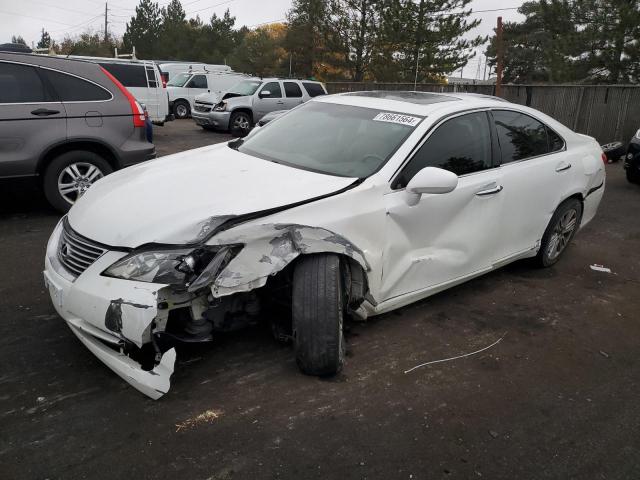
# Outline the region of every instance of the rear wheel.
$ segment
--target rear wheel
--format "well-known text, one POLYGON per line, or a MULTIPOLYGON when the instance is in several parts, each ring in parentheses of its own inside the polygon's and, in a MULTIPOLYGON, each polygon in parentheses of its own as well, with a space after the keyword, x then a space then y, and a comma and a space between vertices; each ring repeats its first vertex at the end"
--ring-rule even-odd
POLYGON ((304 374, 323 376, 337 374, 344 364, 345 346, 343 333, 344 301, 343 282, 339 256, 332 254, 319 254, 303 257, 296 265, 293 278, 292 307, 293 327, 292 333, 297 365, 304 374))
POLYGON ((609 162, 617 162, 620 158, 626 154, 626 149, 625 145, 621 142, 613 142, 601 146, 602 150, 606 155, 609 162))
POLYGON ((567 200, 560 205, 552 217, 543 236, 540 249, 536 258, 538 265, 542 267, 548 267, 556 263, 560 258, 573 238, 579 227, 582 215, 582 203, 578 200, 574 198, 567 200))
POLYGON ((631 183, 640 183, 640 176, 637 171, 635 167, 631 165, 629 165, 626 169, 625 171, 627 180, 631 183))
POLYGON ((244 137, 250 132, 251 128, 251 117, 247 112, 241 111, 239 112, 235 112, 231 115, 230 120, 230 131, 233 136, 244 137))
POLYGON ((94 182, 113 171, 108 162, 98 154, 88 151, 78 150, 65 153, 55 158, 45 170, 43 185, 46 198, 55 209, 63 213, 68 211, 71 207, 87 190, 94 182))
POLYGON ((174 113, 177 118, 181 119, 185 119, 189 117, 190 113, 190 106, 188 102, 184 100, 177 100, 174 104, 173 109, 174 107, 174 113))

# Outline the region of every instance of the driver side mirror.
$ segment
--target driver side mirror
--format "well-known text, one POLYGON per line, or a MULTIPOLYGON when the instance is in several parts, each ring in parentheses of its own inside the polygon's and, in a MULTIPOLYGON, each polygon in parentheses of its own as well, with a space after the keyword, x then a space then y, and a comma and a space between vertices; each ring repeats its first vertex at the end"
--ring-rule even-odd
POLYGON ((259 93, 259 97, 262 98, 267 97, 271 95, 271 92, 268 90, 263 90, 259 93))
POLYGON ((458 176, 454 173, 440 168, 432 167, 425 167, 416 174, 409 182, 405 189, 406 201, 407 205, 412 206, 416 205, 420 200, 422 194, 440 194, 452 192, 457 187, 458 181, 458 176))

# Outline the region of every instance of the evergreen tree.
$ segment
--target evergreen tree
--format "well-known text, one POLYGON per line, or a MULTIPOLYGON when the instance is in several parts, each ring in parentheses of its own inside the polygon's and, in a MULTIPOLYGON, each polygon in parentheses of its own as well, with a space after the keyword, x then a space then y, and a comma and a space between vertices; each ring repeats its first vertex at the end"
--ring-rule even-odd
POLYGON ((141 58, 155 58, 160 51, 159 44, 161 29, 161 20, 160 9, 157 3, 150 0, 140 0, 140 4, 136 7, 135 14, 127 24, 123 39, 124 50, 131 51, 135 45, 137 56, 141 58))
POLYGON ((293 0, 292 7, 287 15, 288 27, 285 42, 286 49, 292 57, 293 72, 297 76, 312 77, 325 67, 323 63, 326 51, 326 44, 330 12, 328 0, 293 0))
POLYGON ((13 35, 12 35, 11 39, 11 43, 26 45, 27 45, 26 42, 22 36, 18 35, 19 36, 13 35))
POLYGON ((52 45, 52 43, 50 35, 44 28, 42 28, 41 33, 41 38, 37 44, 37 48, 50 48, 52 45))

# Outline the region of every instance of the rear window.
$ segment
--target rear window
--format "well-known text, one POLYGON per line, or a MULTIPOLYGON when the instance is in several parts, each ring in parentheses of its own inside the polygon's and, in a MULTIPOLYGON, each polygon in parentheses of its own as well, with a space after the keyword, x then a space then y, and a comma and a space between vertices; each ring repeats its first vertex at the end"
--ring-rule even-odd
POLYGON ((42 82, 35 68, 28 66, 16 64, 0 62, 0 103, 12 103, 41 102, 47 100, 46 92, 42 82))
POLYGON ((314 97, 322 95, 325 95, 326 93, 323 88, 319 83, 303 82, 303 85, 310 97, 314 97))
POLYGON ((77 101, 100 101, 109 100, 113 97, 109 91, 97 85, 78 77, 55 71, 43 69, 54 90, 57 94, 59 99, 64 102, 77 101))
POLYGON ((149 87, 153 88, 157 88, 157 83, 155 73, 153 67, 147 65, 146 69, 146 73, 149 87))
POLYGON ((302 92, 298 84, 294 82, 283 82, 284 87, 286 96, 287 97, 291 98, 302 97, 302 92))
POLYGON ((121 83, 126 87, 147 87, 147 77, 145 73, 145 67, 142 65, 109 63, 101 63, 100 65, 108 71, 121 83))

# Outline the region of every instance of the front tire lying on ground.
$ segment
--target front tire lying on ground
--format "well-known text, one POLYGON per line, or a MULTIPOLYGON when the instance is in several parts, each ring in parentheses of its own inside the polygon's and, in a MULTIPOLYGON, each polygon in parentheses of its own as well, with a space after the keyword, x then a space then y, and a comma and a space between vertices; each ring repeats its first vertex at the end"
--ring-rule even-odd
POLYGON ((77 150, 62 154, 54 159, 45 170, 43 184, 45 195, 50 204, 58 211, 66 213, 94 182, 113 171, 108 162, 102 157, 94 152, 82 150, 77 150))
POLYGON ((293 340, 297 364, 303 373, 310 375, 328 376, 339 372, 344 364, 345 346, 343 334, 344 300, 343 281, 339 256, 332 254, 318 254, 303 257, 296 265, 293 278, 292 306, 293 328, 293 340))
POLYGON ((536 257, 536 263, 541 267, 548 267, 556 263, 566 249, 573 238, 579 227, 582 215, 582 203, 578 200, 574 198, 570 198, 562 203, 556 210, 549 223, 542 238, 540 249, 536 257))

